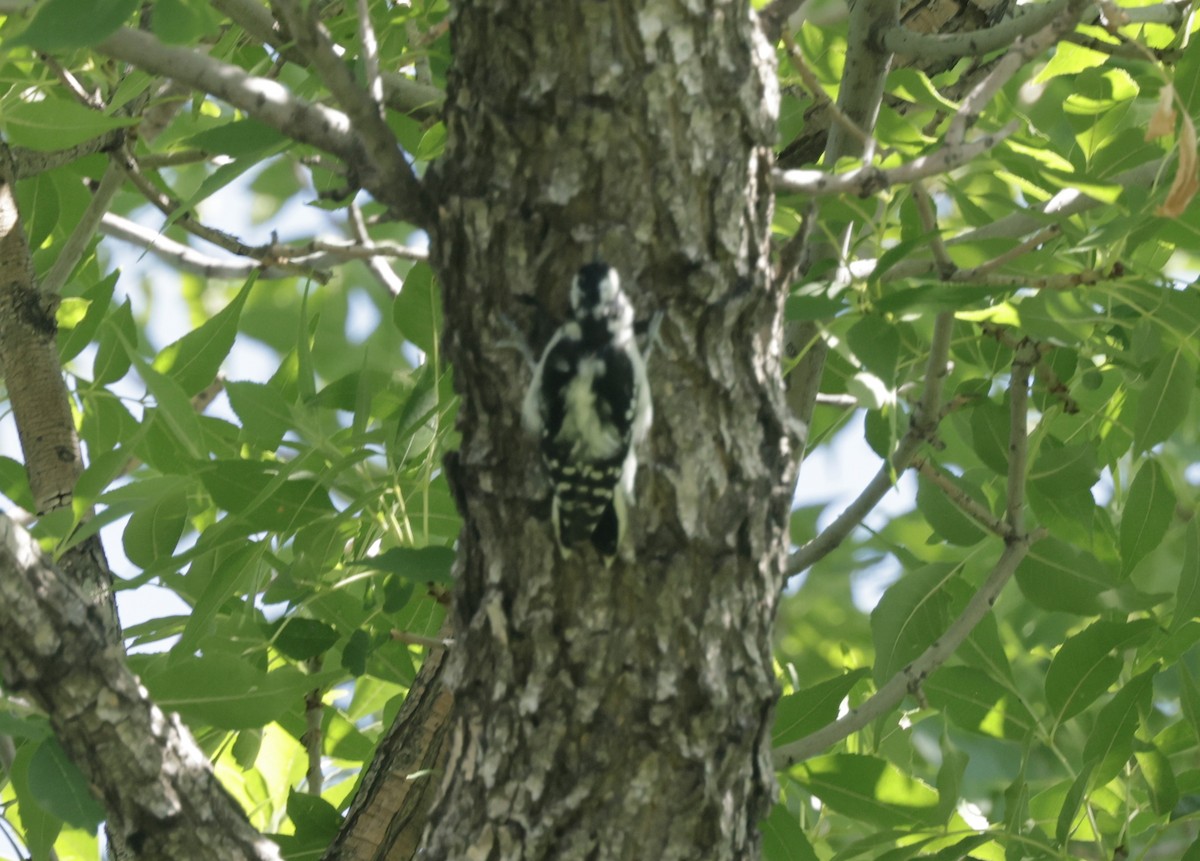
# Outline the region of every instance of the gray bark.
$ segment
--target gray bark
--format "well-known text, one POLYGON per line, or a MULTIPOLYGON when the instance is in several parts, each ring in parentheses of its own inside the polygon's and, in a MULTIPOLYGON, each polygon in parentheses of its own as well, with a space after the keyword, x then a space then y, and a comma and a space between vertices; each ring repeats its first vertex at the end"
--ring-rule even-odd
POLYGON ((461 450, 450 469, 464 515, 455 625, 457 641, 445 674, 456 700, 444 794, 432 813, 424 857, 432 859, 742 859, 758 855, 757 821, 768 811, 774 788, 767 752, 774 688, 769 635, 782 578, 795 455, 779 367, 782 293, 770 286, 768 252, 771 150, 777 100, 773 51, 760 36, 748 4, 718 0, 692 5, 623 2, 562 5, 548 16, 536 2, 460 3, 453 22, 454 57, 447 102, 448 149, 434 181, 441 214, 433 254, 444 291, 448 355, 461 396, 461 450), (502 347, 512 319, 540 350, 548 327, 560 320, 572 272, 596 256, 620 269, 642 318, 662 310, 666 321, 649 371, 657 420, 642 459, 627 557, 607 570, 590 550, 562 560, 550 536, 548 488, 534 444, 519 428, 519 404, 530 374, 517 352, 502 347), (518 297, 534 296, 549 313, 539 320, 518 297))

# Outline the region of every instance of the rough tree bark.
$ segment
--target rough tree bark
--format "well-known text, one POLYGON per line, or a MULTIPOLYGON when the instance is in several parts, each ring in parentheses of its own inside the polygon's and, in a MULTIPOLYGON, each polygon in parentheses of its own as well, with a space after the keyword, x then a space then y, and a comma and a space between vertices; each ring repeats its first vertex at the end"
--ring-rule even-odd
POLYGON ((779 336, 783 294, 768 287, 769 175, 777 100, 773 51, 761 36, 748 3, 717 0, 693 5, 623 2, 568 5, 546 16, 540 3, 461 3, 453 23, 454 59, 446 109, 448 144, 433 190, 441 205, 434 253, 444 291, 448 353, 460 392, 462 444, 451 478, 466 506, 455 611, 458 637, 446 674, 457 701, 444 795, 432 813, 426 858, 746 859, 757 854, 757 822, 768 810, 774 785, 767 749, 774 690, 769 634, 780 589, 795 451, 782 391, 779 336), (591 552, 562 561, 550 536, 546 485, 532 441, 519 429, 519 402, 529 373, 515 353, 502 347, 507 316, 527 331, 538 329, 517 298, 533 296, 558 319, 574 269, 593 257, 604 257, 623 273, 642 317, 661 310, 667 319, 650 367, 657 420, 643 457, 631 543, 634 557, 606 570, 591 552))

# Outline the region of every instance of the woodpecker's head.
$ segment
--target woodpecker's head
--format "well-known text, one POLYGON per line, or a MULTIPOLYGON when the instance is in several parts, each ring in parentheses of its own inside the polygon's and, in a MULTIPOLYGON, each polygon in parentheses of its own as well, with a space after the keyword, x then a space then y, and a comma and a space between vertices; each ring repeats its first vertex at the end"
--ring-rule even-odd
POLYGON ((573 280, 570 296, 571 305, 574 318, 582 323, 601 323, 613 335, 632 333, 634 311, 620 284, 620 279, 616 270, 604 262, 596 261, 582 267, 573 280))

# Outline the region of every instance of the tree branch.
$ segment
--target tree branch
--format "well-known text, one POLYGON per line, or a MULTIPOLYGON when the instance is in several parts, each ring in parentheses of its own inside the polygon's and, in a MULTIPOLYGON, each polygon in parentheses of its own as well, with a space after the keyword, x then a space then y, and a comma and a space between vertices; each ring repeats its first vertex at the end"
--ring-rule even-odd
POLYGON ((816 196, 843 194, 866 196, 891 187, 947 172, 968 163, 1020 129, 1020 122, 1014 121, 998 131, 982 135, 975 140, 944 146, 933 152, 896 167, 885 169, 872 165, 866 165, 844 174, 831 174, 821 170, 798 170, 776 171, 775 176, 776 192, 800 193, 816 196))
POLYGON ((1043 27, 1027 38, 1019 38, 983 79, 969 91, 952 118, 944 136, 946 146, 962 145, 967 129, 974 124, 983 110, 996 94, 1027 62, 1052 46, 1066 33, 1073 29, 1090 0, 1066 0, 1061 9, 1056 9, 1056 15, 1043 27))
POLYGON ((1008 543, 986 580, 944 634, 911 663, 881 686, 867 701, 841 718, 809 735, 775 749, 774 765, 781 770, 821 753, 890 712, 931 673, 951 656, 993 606, 996 599, 1026 554, 1034 536, 1030 536, 1008 543))
POLYGON ((31 536, 0 514, 0 674, 9 690, 21 690, 45 712, 58 739, 95 789, 123 843, 144 858, 217 858, 235 861, 279 861, 278 847, 253 829, 238 806, 218 782, 206 757, 177 718, 163 714, 147 697, 137 678, 128 670, 120 644, 107 639, 95 610, 41 553, 31 536))
POLYGON ((303 276, 312 278, 320 283, 327 283, 332 276, 321 268, 294 265, 283 267, 269 264, 257 259, 222 259, 204 254, 191 247, 115 214, 106 213, 99 226, 99 233, 133 244, 150 252, 165 262, 182 270, 208 278, 227 280, 244 280, 257 271, 260 277, 273 279, 303 276))
POLYGON ((55 261, 40 283, 40 290, 45 295, 57 295, 70 276, 91 243, 106 212, 123 183, 125 172, 116 162, 110 160, 100 182, 79 221, 62 247, 55 261))
MULTIPOLYGON (((846 66, 838 97, 838 108, 853 126, 868 134, 865 142, 850 135, 843 125, 834 125, 826 140, 826 163, 834 165, 842 155, 860 155, 868 162, 873 156, 870 132, 874 127, 882 99, 884 84, 892 56, 876 50, 871 41, 873 32, 896 23, 899 12, 899 0, 876 0, 855 5, 850 15, 846 66)), ((787 379, 786 397, 793 416, 804 428, 805 446, 825 362, 828 347, 812 322, 787 324, 784 335, 785 356, 796 363, 787 379)), ((798 272, 806 270, 812 258, 812 238, 819 210, 819 201, 813 201, 805 215, 803 232, 782 250, 774 280, 776 289, 786 289, 798 272)))
MULTIPOLYGON (((228 16, 246 31, 249 35, 278 52, 281 56, 294 64, 304 66, 305 60, 298 50, 279 33, 276 22, 264 6, 250 0, 211 0, 211 5, 228 16)), ((445 100, 445 94, 439 88, 418 82, 398 73, 384 71, 381 75, 385 102, 392 110, 422 118, 435 117, 445 100)))
POLYGON ((984 582, 946 631, 917 658, 886 682, 866 702, 843 717, 805 737, 775 750, 776 768, 785 768, 824 751, 888 713, 950 657, 989 611, 1035 540, 1041 537, 1041 530, 1028 535, 1023 533, 1024 486, 1027 444, 1028 390, 1031 369, 1037 358, 1037 346, 1026 340, 1014 355, 1012 367, 1008 484, 1006 506, 1006 527, 1005 548, 984 582))
POLYGON ((937 317, 926 372, 926 384, 921 400, 914 413, 908 430, 889 458, 851 504, 833 522, 810 541, 791 554, 787 568, 789 576, 802 572, 837 548, 862 521, 894 485, 896 477, 909 466, 913 457, 935 429, 940 419, 940 404, 942 385, 946 375, 954 315, 946 311, 937 317))
POLYGON ((939 59, 947 60, 965 56, 978 56, 1007 47, 1019 38, 1028 36, 1050 23, 1066 8, 1068 0, 1053 0, 1048 4, 1029 7, 1022 13, 989 27, 964 33, 944 34, 930 34, 918 33, 901 26, 889 29, 881 35, 881 42, 885 48, 893 53, 919 57, 926 60, 939 59))
POLYGON ((397 194, 409 198, 405 206, 396 208, 428 213, 429 207, 423 190, 389 126, 385 123, 382 105, 355 81, 350 70, 335 50, 329 31, 316 15, 314 5, 307 3, 302 7, 292 0, 271 0, 272 6, 303 54, 308 59, 337 102, 346 110, 353 128, 366 150, 366 161, 350 161, 362 170, 369 166, 381 174, 379 182, 394 191, 391 200, 383 199, 394 207, 397 194))
POLYGON ((376 170, 345 113, 299 98, 277 81, 250 75, 239 67, 221 62, 192 50, 165 45, 146 32, 123 28, 95 46, 98 51, 149 72, 167 77, 219 98, 299 142, 309 144, 338 156, 356 171, 364 186, 379 200, 394 209, 402 217, 424 227, 432 224, 428 202, 414 177, 397 185, 389 173, 376 170))

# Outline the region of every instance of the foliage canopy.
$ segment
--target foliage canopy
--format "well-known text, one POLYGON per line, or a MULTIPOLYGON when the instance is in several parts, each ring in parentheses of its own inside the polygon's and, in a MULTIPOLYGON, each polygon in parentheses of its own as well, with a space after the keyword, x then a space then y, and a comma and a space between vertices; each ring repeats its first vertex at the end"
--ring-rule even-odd
MULTIPOLYGON (((828 859, 1200 858, 1200 681, 1200 417, 1195 396, 1200 355, 1200 205, 1194 204, 1200 61, 1193 4, 1072 4, 1030 4, 1032 9, 1082 16, 1035 54, 1020 53, 1044 28, 978 53, 917 40, 890 70, 876 122, 855 121, 851 96, 831 122, 860 144, 832 165, 798 154, 855 57, 855 17, 791 21, 776 46, 782 95, 774 233, 782 257, 808 242, 786 300, 787 323, 813 335, 790 359, 793 367, 818 340, 829 348, 806 457, 819 458, 843 436, 859 436, 884 464, 860 510, 834 520, 820 503, 794 511, 792 573, 776 629, 781 696, 774 735, 781 800, 762 828, 769 861, 828 859), (902 514, 861 522, 895 480, 914 501, 902 514)), ((135 32, 135 2, 50 0, 34 9, 4 3, 1 124, 35 272, 57 290, 57 343, 87 460, 70 505, 39 517, 31 530, 43 548, 58 555, 102 530, 128 559, 117 589, 161 586, 188 608, 128 626, 129 663, 160 707, 180 714, 255 828, 276 838, 286 858, 316 858, 336 835, 356 784, 441 631, 460 521, 441 463, 456 444, 451 370, 441 359, 442 299, 413 210, 331 156, 339 141, 301 133, 201 75, 218 67, 270 79, 309 106, 329 99, 330 74, 303 62, 261 5, 232 0, 160 0, 135 32), (200 65, 174 88, 162 83, 187 53, 200 65), (162 263, 133 266, 130 245, 162 263)), ((369 3, 379 54, 364 48, 355 4, 324 7, 320 17, 357 79, 380 84, 389 128, 420 174, 441 155, 446 132, 437 115, 451 58, 446 2, 369 3)), ((39 713, 14 689, 0 699, 0 730, 12 740, 2 787, 5 834, 32 857, 94 858, 103 811, 39 713)), ((16 509, 39 510, 23 463, 0 456, 0 490, 16 509)))

